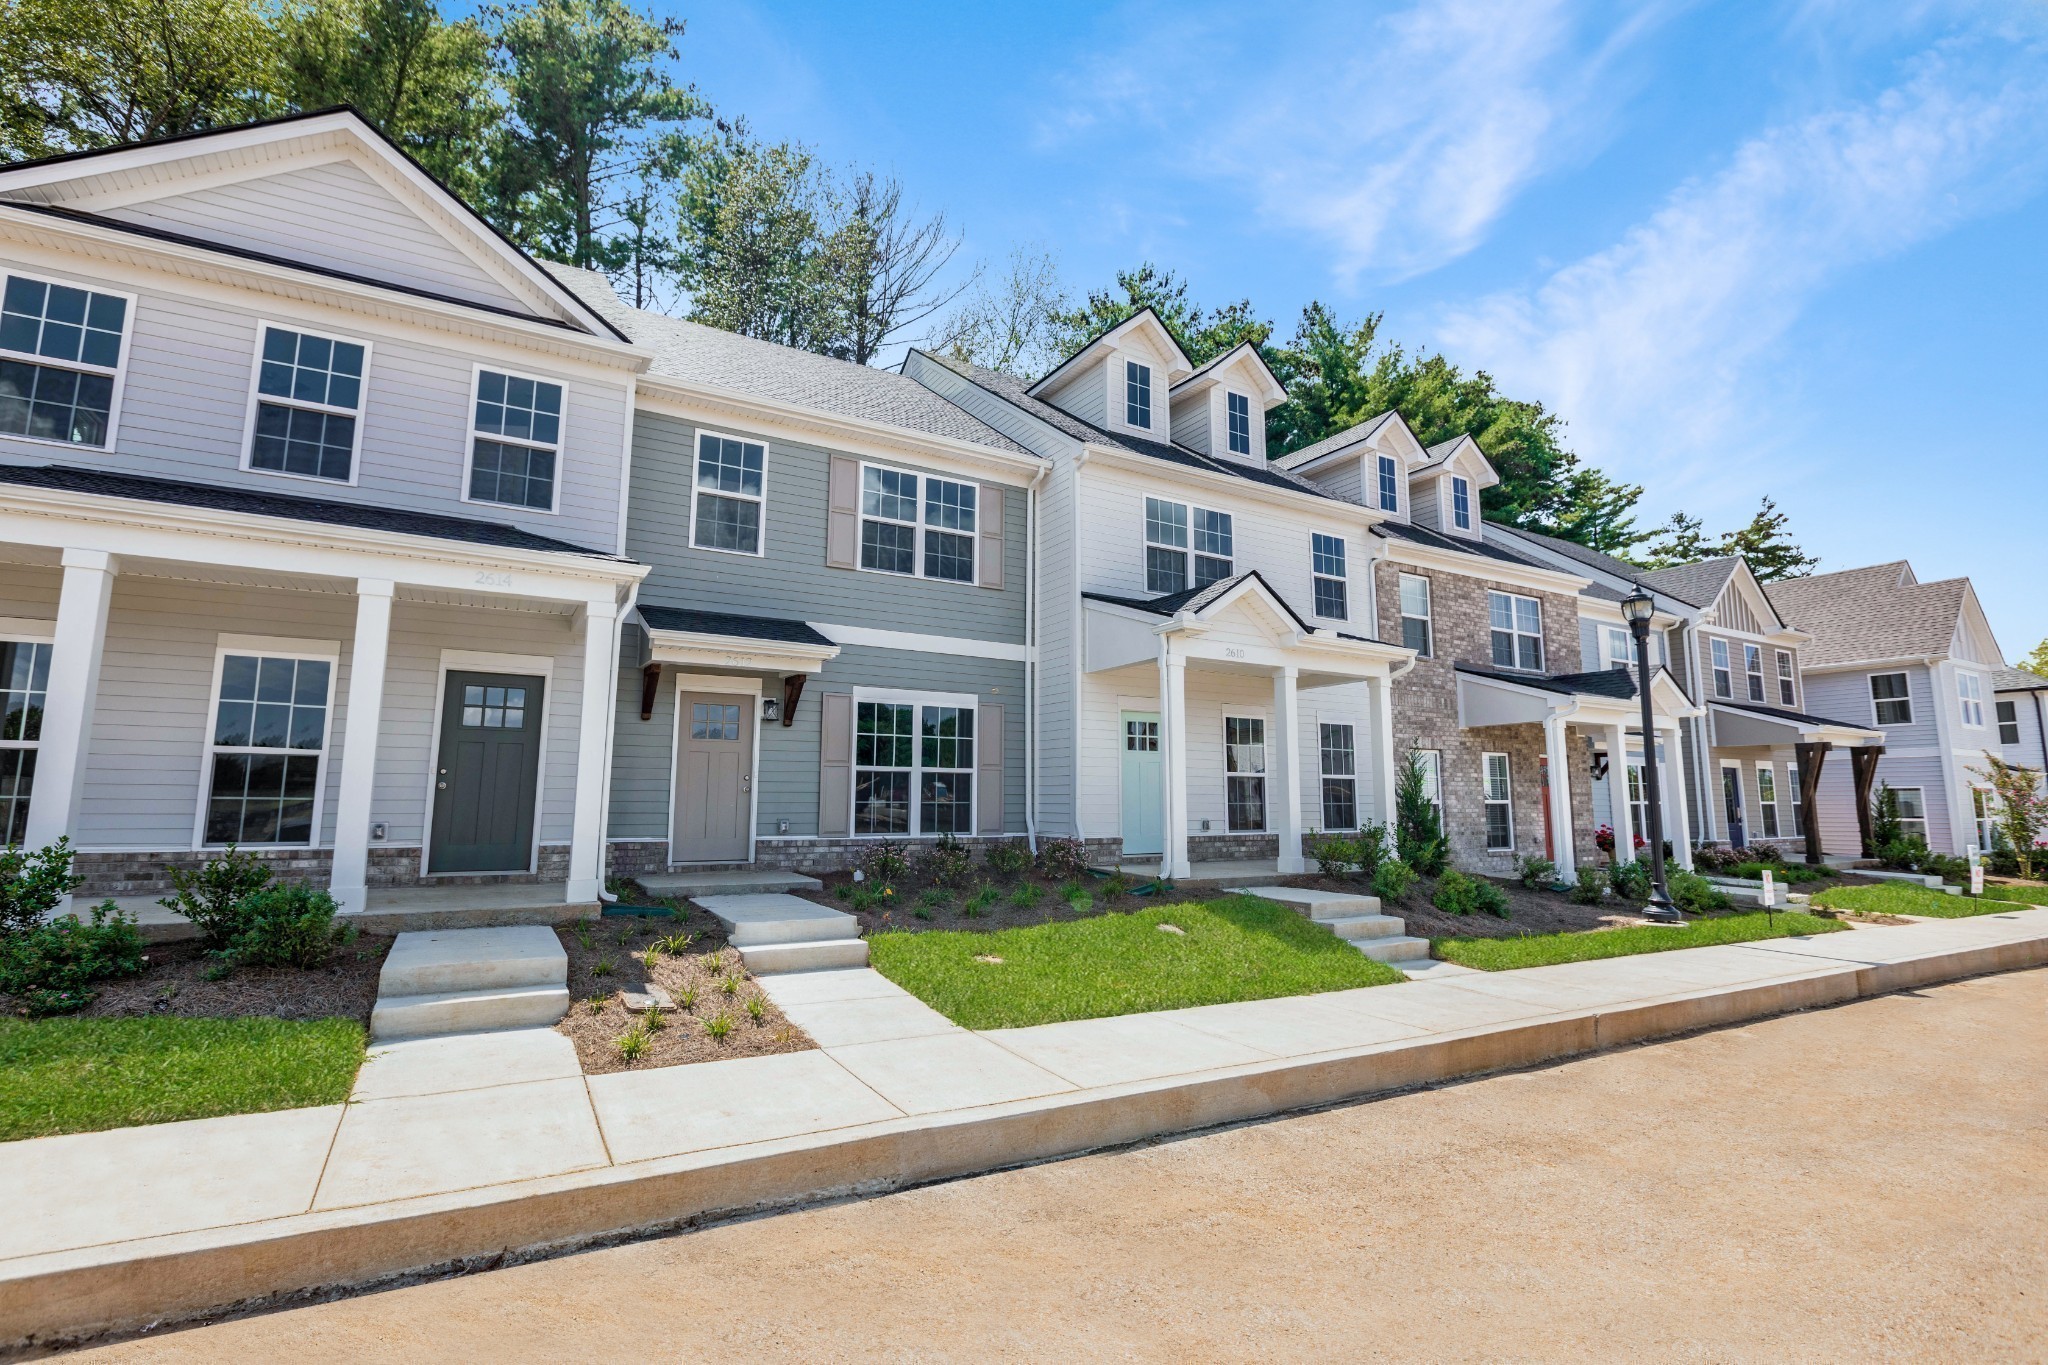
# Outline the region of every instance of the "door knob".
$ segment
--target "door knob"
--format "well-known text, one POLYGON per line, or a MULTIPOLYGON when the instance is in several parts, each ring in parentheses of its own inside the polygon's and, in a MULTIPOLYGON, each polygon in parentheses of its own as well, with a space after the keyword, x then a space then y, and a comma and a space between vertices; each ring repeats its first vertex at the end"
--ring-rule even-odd
POLYGON ((437 782, 437 790, 444 790, 448 787, 446 781, 437 782))

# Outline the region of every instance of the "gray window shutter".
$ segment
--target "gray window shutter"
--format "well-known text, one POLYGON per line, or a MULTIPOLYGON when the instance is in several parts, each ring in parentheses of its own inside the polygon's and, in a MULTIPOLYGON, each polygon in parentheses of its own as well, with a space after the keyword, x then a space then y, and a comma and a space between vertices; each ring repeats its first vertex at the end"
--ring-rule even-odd
POLYGON ((1005 745, 1005 705, 982 702, 978 707, 977 736, 977 834, 1003 834, 1005 826, 1003 760, 1005 745))
POLYGON ((851 765, 853 745, 853 697, 846 693, 824 693, 821 698, 819 827, 819 837, 833 838, 849 837, 851 830, 851 765))
POLYGON ((980 504, 979 509, 980 541, 979 586, 1001 589, 1004 584, 1004 562, 1005 496, 1003 488, 983 483, 980 488, 980 504))
POLYGON ((828 567, 852 569, 857 567, 859 533, 858 512, 860 478, 858 461, 850 457, 835 455, 830 460, 828 479, 828 520, 826 544, 826 563, 828 567))

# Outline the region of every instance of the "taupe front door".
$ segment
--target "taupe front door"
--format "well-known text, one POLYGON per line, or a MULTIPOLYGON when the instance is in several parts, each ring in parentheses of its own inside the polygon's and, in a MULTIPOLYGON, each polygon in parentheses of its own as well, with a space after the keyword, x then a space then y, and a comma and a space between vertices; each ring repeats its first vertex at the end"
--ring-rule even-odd
POLYGON ((747 861, 751 856, 751 814, 754 698, 739 694, 682 692, 679 696, 679 730, 671 858, 677 862, 747 861))

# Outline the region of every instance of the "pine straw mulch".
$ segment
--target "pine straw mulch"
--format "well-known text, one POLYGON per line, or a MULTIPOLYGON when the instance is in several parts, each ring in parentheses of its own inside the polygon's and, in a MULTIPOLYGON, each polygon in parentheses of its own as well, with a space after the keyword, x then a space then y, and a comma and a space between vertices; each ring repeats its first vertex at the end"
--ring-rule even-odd
POLYGON ((676 913, 650 905, 645 915, 609 915, 558 927, 557 934, 568 956, 569 1013, 555 1028, 574 1042, 584 1073, 597 1074, 801 1051, 816 1047, 808 1035, 787 1020, 729 947, 717 919, 693 908, 676 913), (642 991, 650 978, 675 997, 677 1009, 662 1013, 660 1026, 647 1029, 648 1047, 630 1062, 620 1053, 618 1040, 651 1017, 626 1010, 621 993, 642 991), (692 942, 679 954, 659 948, 660 941, 687 932, 692 942), (722 1040, 708 1032, 706 1022, 722 1014, 733 1026, 722 1040), (751 1001, 759 1001, 759 1017, 749 1012, 751 1001))
MULTIPOLYGON (((367 1025, 377 995, 379 970, 393 940, 387 937, 360 936, 336 951, 327 967, 307 970, 284 968, 237 968, 220 980, 205 979, 217 961, 195 941, 148 944, 145 967, 139 976, 95 982, 96 998, 76 1016, 109 1018, 159 1015, 202 1018, 267 1017, 288 1020, 347 1018, 367 1025)), ((12 1015, 19 1010, 12 998, 0 995, 0 1010, 12 1015)))

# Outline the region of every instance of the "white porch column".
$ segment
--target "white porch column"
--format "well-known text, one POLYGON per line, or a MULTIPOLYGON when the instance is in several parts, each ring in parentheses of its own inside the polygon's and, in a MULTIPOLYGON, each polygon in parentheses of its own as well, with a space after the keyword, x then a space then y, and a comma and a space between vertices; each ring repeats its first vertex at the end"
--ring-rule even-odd
POLYGON ((570 904, 597 900, 605 882, 603 820, 605 789, 611 770, 608 718, 613 699, 613 666, 618 654, 617 630, 618 606, 612 599, 587 601, 584 608, 584 648, 572 840, 565 898, 570 904))
POLYGON ((1393 837, 1395 829, 1396 760, 1391 699, 1391 678, 1384 676, 1367 678, 1369 706, 1374 729, 1373 756, 1376 787, 1376 808, 1380 823, 1386 827, 1389 839, 1393 837))
POLYGON ((1188 769, 1186 743, 1185 661, 1170 654, 1171 645, 1162 665, 1162 719, 1165 731, 1164 767, 1165 771, 1164 834, 1161 875, 1170 878, 1184 878, 1192 875, 1188 849, 1188 769))
POLYGON ((1667 729, 1660 729, 1659 734, 1665 741, 1668 760, 1664 767, 1665 781, 1661 789, 1671 806, 1666 812, 1666 836, 1672 844, 1674 859, 1681 869, 1690 872, 1694 867, 1689 817, 1689 803, 1680 730, 1675 720, 1667 729), (1673 772, 1678 775, 1676 780, 1670 780, 1673 772))
POLYGON ((1572 769, 1570 764, 1566 721, 1563 716, 1553 714, 1545 718, 1543 724, 1549 779, 1549 796, 1556 874, 1560 880, 1570 881, 1577 877, 1571 794, 1572 769))
POLYGON ((390 580, 360 579, 357 584, 357 613, 350 655, 350 672, 329 892, 342 910, 359 913, 367 909, 367 865, 377 752, 381 731, 381 709, 387 666, 390 624, 395 586, 390 580))
POLYGON ((1300 874, 1307 867, 1302 850, 1301 790, 1302 786, 1301 740, 1298 709, 1298 668, 1284 665, 1274 671, 1274 740, 1269 761, 1269 784, 1278 784, 1278 800, 1268 799, 1274 811, 1274 825, 1278 838, 1278 872, 1282 875, 1300 874))
POLYGON ((111 593, 118 562, 112 554, 99 550, 65 549, 62 555, 63 574, 57 611, 29 815, 24 834, 24 846, 35 850, 75 830, 82 797, 111 593))
POLYGON ((1612 825, 1615 837, 1615 862, 1635 861, 1636 856, 1628 780, 1627 728, 1623 725, 1617 724, 1608 727, 1610 756, 1609 782, 1612 825))

